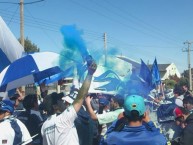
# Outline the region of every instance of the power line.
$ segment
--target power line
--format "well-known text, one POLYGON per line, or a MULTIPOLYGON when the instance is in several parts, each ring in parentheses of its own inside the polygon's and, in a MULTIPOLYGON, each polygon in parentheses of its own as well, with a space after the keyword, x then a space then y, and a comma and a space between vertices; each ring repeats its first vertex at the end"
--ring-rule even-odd
MULTIPOLYGON (((153 38, 154 38, 156 37, 154 36, 159 37, 163 40, 167 41, 170 39, 165 39, 166 36, 162 37, 161 38, 159 34, 159 36, 157 35, 153 35, 149 33, 147 33, 141 30, 140 29, 129 25, 117 20, 113 17, 113 18, 108 16, 106 13, 103 13, 99 11, 97 11, 93 9, 90 9, 92 8, 86 6, 81 3, 76 2, 72 0, 69 2, 72 2, 77 5, 78 5, 82 8, 86 9, 93 12, 106 18, 112 21, 122 25, 123 26, 128 29, 128 28, 133 28, 132 29, 132 30, 134 30, 149 36, 153 38)), ((121 17, 123 16, 119 15, 117 16, 121 17)), ((100 4, 94 3, 98 5, 100 4)), ((129 29, 130 31, 131 29, 129 29)), ((174 41, 173 39, 172 41, 174 41)))
POLYGON ((118 10, 118 12, 121 12, 125 14, 126 12, 127 14, 127 17, 125 18, 133 18, 134 20, 139 22, 145 25, 150 29, 153 30, 151 29, 155 30, 154 33, 156 31, 162 34, 160 35, 164 35, 164 37, 166 37, 170 38, 171 40, 176 42, 177 38, 176 40, 176 36, 171 36, 171 34, 161 31, 161 30, 153 25, 150 24, 135 16, 130 13, 128 13, 129 12, 123 9, 121 9, 113 4, 114 3, 109 2, 106 0, 107 1, 102 1, 108 4, 108 6, 110 6, 118 10), (167 37, 169 36, 170 36, 172 37, 167 37))

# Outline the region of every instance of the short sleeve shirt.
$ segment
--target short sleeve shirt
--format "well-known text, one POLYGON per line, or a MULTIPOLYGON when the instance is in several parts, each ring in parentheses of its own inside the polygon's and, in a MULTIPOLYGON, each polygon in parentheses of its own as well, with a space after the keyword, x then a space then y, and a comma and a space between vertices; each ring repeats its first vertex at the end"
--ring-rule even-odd
MULTIPOLYGON (((10 121, 11 120, 7 119, 6 120, 0 123, 0 145, 12 145, 14 141, 15 134, 14 130, 11 126, 10 121)), ((32 140, 30 135, 26 127, 25 126, 20 120, 16 119, 15 120, 17 121, 18 125, 19 126, 22 133, 22 142, 25 142, 21 145, 24 145, 30 143, 32 140)))
POLYGON ((105 124, 110 123, 114 121, 119 117, 117 116, 125 110, 121 108, 119 109, 105 113, 106 114, 96 114, 98 119, 99 124, 105 124))
POLYGON ((53 114, 55 115, 50 116, 44 123, 42 127, 41 132, 43 139, 43 144, 46 145, 78 145, 79 143, 77 132, 74 123, 75 118, 76 120, 77 114, 73 106, 71 104, 71 106, 64 111, 64 112, 59 115, 53 114))

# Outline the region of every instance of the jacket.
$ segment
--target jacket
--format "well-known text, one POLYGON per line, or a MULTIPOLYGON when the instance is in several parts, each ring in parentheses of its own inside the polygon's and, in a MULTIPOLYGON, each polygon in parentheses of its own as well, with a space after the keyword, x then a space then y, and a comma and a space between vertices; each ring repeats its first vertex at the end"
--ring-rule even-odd
POLYGON ((186 122, 187 124, 182 133, 182 135, 180 139, 180 145, 193 145, 193 114, 191 114, 187 117, 186 122))
POLYGON ((161 134, 159 129, 156 128, 152 121, 137 127, 131 127, 127 125, 124 126, 122 130, 116 131, 116 122, 113 123, 109 128, 106 135, 101 141, 100 145, 166 145, 167 143, 166 138, 161 134))

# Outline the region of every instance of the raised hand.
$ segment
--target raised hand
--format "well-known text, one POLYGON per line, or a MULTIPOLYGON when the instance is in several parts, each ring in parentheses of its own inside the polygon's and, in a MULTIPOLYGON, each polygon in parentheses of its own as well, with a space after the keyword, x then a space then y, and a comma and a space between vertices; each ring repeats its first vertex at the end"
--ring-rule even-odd
POLYGON ((88 74, 93 75, 97 68, 97 65, 95 61, 93 60, 95 59, 90 59, 88 63, 87 61, 88 69, 88 74))

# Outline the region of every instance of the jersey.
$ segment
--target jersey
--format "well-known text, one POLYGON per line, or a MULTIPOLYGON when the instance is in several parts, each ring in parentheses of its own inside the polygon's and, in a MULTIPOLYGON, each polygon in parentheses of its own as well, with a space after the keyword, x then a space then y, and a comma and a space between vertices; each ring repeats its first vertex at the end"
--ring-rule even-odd
POLYGON ((41 129, 41 133, 43 138, 43 145, 78 145, 79 143, 77 132, 76 128, 75 127, 74 122, 77 116, 77 114, 73 106, 71 105, 63 112, 59 115, 55 114, 47 118, 47 119, 44 123, 41 129))
POLYGON ((23 144, 27 144, 31 142, 32 142, 31 136, 30 135, 27 129, 23 123, 19 120, 13 117, 8 117, 10 118, 5 118, 0 124, 0 145, 12 145, 16 143, 14 143, 15 139, 14 141, 16 135, 18 135, 17 138, 18 137, 22 137, 18 139, 20 140, 19 143, 25 145, 23 144), (17 130, 15 130, 15 125, 20 128, 17 128, 17 130), (12 126, 13 122, 15 124, 14 126, 12 126), (20 136, 20 134, 19 136, 20 133, 22 135, 20 136))

